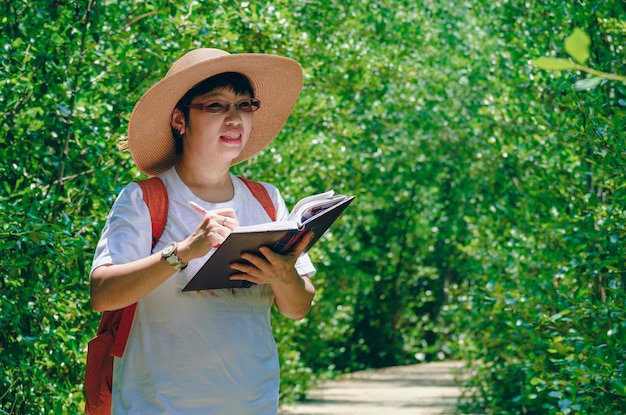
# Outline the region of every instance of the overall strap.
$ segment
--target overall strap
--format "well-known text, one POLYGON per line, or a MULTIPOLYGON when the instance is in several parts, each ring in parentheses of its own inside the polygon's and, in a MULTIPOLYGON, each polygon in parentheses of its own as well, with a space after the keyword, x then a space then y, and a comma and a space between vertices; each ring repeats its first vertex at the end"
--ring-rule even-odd
POLYGON ((259 202, 265 210, 268 215, 272 221, 276 221, 277 215, 275 207, 267 190, 261 183, 250 180, 243 177, 238 178, 246 185, 253 195, 259 202))
MULTIPOLYGON (((138 181, 143 193, 143 198, 147 206, 150 213, 152 228, 152 249, 156 245, 162 234, 167 220, 168 208, 168 199, 167 190, 162 180, 156 176, 152 178, 138 181)), ((126 307, 122 310, 122 314, 119 326, 114 343, 111 349, 111 355, 118 357, 122 357, 131 329, 136 307, 136 303, 126 307)))

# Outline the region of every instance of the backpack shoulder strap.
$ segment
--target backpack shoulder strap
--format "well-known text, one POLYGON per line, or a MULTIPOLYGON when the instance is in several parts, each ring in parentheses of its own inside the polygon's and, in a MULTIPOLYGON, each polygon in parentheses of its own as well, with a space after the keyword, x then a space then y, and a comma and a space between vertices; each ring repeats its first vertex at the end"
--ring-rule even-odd
MULTIPOLYGON (((150 213, 152 228, 152 249, 156 245, 162 234, 167 220, 168 208, 168 199, 167 190, 162 180, 156 176, 148 179, 138 181, 143 193, 143 198, 147 206, 150 213)), ((136 303, 123 308, 119 325, 111 351, 111 355, 118 357, 122 357, 131 329, 136 307, 136 303)))
POLYGON ((159 240, 163 232, 167 220, 168 210, 168 197, 167 190, 162 180, 158 177, 154 177, 136 182, 141 186, 143 194, 143 198, 149 210, 151 219, 152 229, 152 249, 159 240))
POLYGON ((250 180, 243 177, 239 176, 239 179, 246 185, 253 195, 259 202, 261 204, 272 221, 276 221, 277 216, 276 209, 267 190, 261 183, 250 180))

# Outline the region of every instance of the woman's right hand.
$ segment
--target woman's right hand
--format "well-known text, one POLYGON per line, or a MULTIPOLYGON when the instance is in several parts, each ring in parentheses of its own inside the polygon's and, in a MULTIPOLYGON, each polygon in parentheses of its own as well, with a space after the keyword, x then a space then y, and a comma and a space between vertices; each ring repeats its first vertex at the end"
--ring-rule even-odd
POLYGON ((184 263, 188 262, 192 259, 201 257, 205 255, 212 249, 220 245, 228 236, 233 230, 240 225, 234 210, 230 208, 225 209, 217 209, 208 211, 192 234, 178 244, 177 255, 184 263))
MULTIPOLYGON (((172 276, 175 271, 167 262, 162 259, 161 252, 156 252, 149 256, 123 265, 105 264, 94 269, 91 274, 91 302, 95 311, 104 311, 120 309, 138 301, 167 279, 172 276)), ((214 247, 222 243, 226 238, 239 224, 233 209, 222 209, 207 212, 194 232, 182 242, 178 243, 177 254, 181 261, 187 262, 192 259, 202 257, 214 247)))

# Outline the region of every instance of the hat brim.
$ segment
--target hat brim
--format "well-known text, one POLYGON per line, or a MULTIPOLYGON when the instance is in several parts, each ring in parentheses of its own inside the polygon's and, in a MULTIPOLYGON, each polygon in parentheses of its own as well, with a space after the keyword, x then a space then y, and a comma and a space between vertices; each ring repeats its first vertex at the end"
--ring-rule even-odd
POLYGON ((191 52, 174 65, 166 77, 149 89, 136 104, 131 115, 128 128, 128 147, 139 170, 150 176, 157 175, 176 164, 175 145, 170 122, 172 113, 177 103, 187 91, 203 80, 223 72, 238 72, 249 78, 256 96, 262 102, 261 108, 254 114, 254 126, 248 142, 240 154, 231 164, 237 164, 255 155, 265 148, 278 134, 289 117, 302 88, 303 78, 301 66, 294 60, 283 57, 264 54, 231 54, 215 49, 196 49, 191 59, 184 60, 191 52))

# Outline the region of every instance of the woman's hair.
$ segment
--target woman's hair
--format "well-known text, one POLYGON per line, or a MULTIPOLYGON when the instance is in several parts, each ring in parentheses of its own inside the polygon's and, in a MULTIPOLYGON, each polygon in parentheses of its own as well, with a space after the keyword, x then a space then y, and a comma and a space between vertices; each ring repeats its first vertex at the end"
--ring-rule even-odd
MULTIPOLYGON (((215 89, 222 88, 229 89, 239 95, 244 94, 249 94, 251 98, 254 98, 254 91, 251 83, 247 77, 240 73, 234 72, 225 72, 206 79, 197 84, 188 91, 178 102, 175 107, 183 114, 186 124, 188 123, 189 115, 189 108, 187 107, 195 97, 205 94, 215 89)), ((182 154, 183 150, 183 138, 179 131, 172 127, 172 133, 175 141, 176 155, 182 154)))

